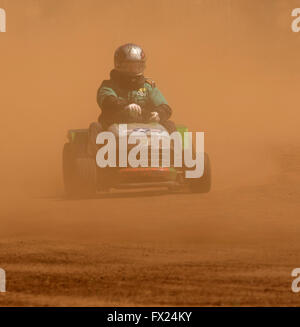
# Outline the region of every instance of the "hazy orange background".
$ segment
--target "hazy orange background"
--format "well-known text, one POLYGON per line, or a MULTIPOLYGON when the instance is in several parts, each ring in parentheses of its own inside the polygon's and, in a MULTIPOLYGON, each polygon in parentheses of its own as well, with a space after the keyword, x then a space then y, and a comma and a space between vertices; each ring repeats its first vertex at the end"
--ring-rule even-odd
POLYGON ((8 293, 0 297, 0 305, 252 305, 299 305, 299 295, 291 293, 291 272, 300 262, 299 198, 300 194, 300 113, 298 109, 300 82, 300 33, 291 32, 292 9, 299 6, 299 1, 292 0, 0 0, 0 6, 7 12, 7 32, 0 35, 0 267, 7 271, 8 293), (205 146, 212 160, 213 183, 212 192, 203 195, 160 192, 137 192, 130 195, 116 192, 91 199, 71 200, 63 197, 61 155, 68 128, 86 128, 100 113, 96 101, 96 92, 102 80, 107 78, 113 65, 113 53, 119 44, 134 42, 143 46, 149 58, 146 75, 154 79, 174 110, 173 120, 181 124, 187 124, 192 131, 206 131, 205 146))
POLYGON ((83 128, 96 118, 99 112, 95 99, 98 86, 108 76, 113 63, 113 51, 122 43, 135 42, 143 46, 149 57, 147 76, 154 78, 175 111, 173 118, 176 122, 187 124, 193 131, 206 131, 206 145, 214 164, 214 189, 234 183, 246 184, 269 175, 278 168, 272 154, 273 148, 300 141, 298 130, 300 115, 297 109, 299 84, 299 41, 300 35, 291 31, 291 10, 297 6, 297 1, 273 0, 256 1, 238 0, 183 1, 171 0, 131 1, 71 0, 0 0, 0 6, 7 11, 7 33, 0 34, 1 172, 2 192, 7 192, 7 186, 14 190, 34 194, 61 192, 61 150, 68 128, 83 128))

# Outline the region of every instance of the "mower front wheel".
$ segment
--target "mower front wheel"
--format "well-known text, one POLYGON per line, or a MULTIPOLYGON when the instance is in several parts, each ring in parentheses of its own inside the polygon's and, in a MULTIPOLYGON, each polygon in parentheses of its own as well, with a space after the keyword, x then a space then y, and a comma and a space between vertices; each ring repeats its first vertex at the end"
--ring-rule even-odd
POLYGON ((194 193, 207 193, 210 191, 211 187, 212 178, 211 173, 211 165, 209 157, 207 153, 204 153, 204 172, 201 178, 190 179, 189 183, 191 192, 194 193))
POLYGON ((76 151, 76 146, 70 143, 65 143, 63 151, 63 174, 64 180, 65 192, 67 196, 91 196, 95 194, 97 189, 97 173, 96 164, 95 160, 87 155, 82 153, 82 151, 76 151))

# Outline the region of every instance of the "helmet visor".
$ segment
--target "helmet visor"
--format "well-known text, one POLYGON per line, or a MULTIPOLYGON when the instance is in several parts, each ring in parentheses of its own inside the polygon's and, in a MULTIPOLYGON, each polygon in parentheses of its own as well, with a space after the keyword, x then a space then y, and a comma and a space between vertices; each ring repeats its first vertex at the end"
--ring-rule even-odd
POLYGON ((144 61, 125 61, 119 65, 118 70, 123 71, 121 72, 127 73, 131 75, 138 75, 143 74, 144 71, 146 67, 146 65, 144 61))

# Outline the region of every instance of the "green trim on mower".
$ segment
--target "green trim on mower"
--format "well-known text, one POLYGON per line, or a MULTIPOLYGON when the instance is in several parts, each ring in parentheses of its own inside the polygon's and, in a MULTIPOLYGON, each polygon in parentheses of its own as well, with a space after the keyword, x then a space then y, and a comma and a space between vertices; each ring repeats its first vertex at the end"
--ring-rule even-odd
POLYGON ((86 139, 88 135, 88 129, 72 129, 74 130, 69 130, 67 134, 67 137, 70 143, 74 143, 77 142, 81 143, 80 140, 84 139, 82 138, 86 139))
POLYGON ((184 140, 184 133, 187 132, 188 132, 188 128, 184 125, 176 125, 177 132, 179 132, 181 134, 183 146, 183 149, 187 149, 189 145, 188 139, 186 143, 184 140))

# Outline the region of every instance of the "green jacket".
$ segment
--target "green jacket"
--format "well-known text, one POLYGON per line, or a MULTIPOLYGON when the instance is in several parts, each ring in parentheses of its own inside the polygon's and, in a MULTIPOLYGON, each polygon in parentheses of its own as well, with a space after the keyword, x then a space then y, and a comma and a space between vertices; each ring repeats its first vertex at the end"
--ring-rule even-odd
POLYGON ((126 83, 122 83, 118 78, 120 76, 116 73, 111 75, 111 79, 103 81, 98 91, 97 97, 97 101, 102 111, 102 113, 99 120, 108 124, 113 123, 126 122, 126 114, 124 111, 124 107, 129 104, 134 103, 140 105, 146 114, 154 111, 158 112, 162 121, 169 119, 172 111, 163 95, 153 81, 145 80, 143 77, 142 82, 131 85, 129 88, 126 83))
POLYGON ((110 80, 104 80, 98 92, 98 103, 101 109, 102 108, 104 99, 108 96, 113 96, 118 97, 125 100, 129 103, 135 103, 143 107, 151 106, 155 107, 159 106, 163 104, 168 104, 166 100, 163 95, 157 87, 150 82, 146 81, 141 88, 134 90, 128 90, 120 88, 114 81, 110 80))

